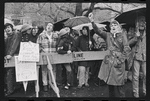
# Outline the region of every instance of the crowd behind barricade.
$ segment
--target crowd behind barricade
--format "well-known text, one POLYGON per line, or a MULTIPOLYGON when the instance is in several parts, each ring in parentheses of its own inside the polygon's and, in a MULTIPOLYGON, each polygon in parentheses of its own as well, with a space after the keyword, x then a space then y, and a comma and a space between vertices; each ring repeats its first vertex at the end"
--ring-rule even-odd
MULTIPOLYGON (((105 56, 104 60, 82 61, 70 63, 58 64, 53 64, 52 66, 54 77, 58 86, 62 86, 68 90, 72 87, 76 87, 75 84, 78 84, 77 89, 79 89, 84 86, 89 87, 89 79, 93 79, 94 84, 97 86, 108 85, 109 87, 109 97, 125 97, 124 85, 128 80, 132 81, 133 89, 133 97, 139 97, 139 81, 140 69, 143 73, 143 94, 146 95, 146 32, 145 17, 139 17, 137 21, 136 27, 130 26, 126 29, 123 28, 119 22, 115 20, 110 23, 110 31, 102 30, 104 29, 99 29, 93 20, 93 15, 90 13, 89 18, 93 27, 93 30, 90 30, 88 26, 83 26, 82 30, 80 31, 73 30, 72 28, 68 27, 63 28, 59 31, 53 31, 54 26, 53 23, 48 23, 46 27, 36 25, 32 26, 26 24, 22 25, 21 29, 15 29, 13 25, 7 22, 4 26, 5 35, 4 33, 5 45, 5 52, 4 59, 8 60, 19 53, 20 42, 27 42, 31 41, 31 42, 39 44, 40 53, 51 53, 66 54, 70 54, 73 52, 96 51, 104 51, 109 50, 109 54, 105 56), (61 78, 61 83, 58 79, 59 74, 61 78)), ((22 83, 16 83, 15 76, 15 68, 5 68, 5 87, 4 89, 6 97, 22 87, 22 83)), ((46 93, 50 88, 51 78, 50 72, 46 65, 41 65, 40 72, 40 85, 43 89, 46 93)), ((42 60, 47 63, 47 59, 46 56, 42 56, 42 60)))

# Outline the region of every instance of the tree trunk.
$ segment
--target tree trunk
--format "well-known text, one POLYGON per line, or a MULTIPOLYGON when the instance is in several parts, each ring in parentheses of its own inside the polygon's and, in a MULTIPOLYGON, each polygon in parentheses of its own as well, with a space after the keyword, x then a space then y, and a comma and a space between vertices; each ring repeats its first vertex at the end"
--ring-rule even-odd
POLYGON ((97 3, 91 3, 91 4, 87 12, 84 16, 88 17, 89 13, 91 13, 93 11, 94 7, 94 5, 97 3))
POLYGON ((76 3, 75 17, 76 16, 82 16, 82 3, 76 3))

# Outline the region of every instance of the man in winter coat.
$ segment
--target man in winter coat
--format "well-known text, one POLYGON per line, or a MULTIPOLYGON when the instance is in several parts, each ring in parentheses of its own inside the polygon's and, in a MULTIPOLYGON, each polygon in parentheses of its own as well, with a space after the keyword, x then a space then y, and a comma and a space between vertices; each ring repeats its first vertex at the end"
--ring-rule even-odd
POLYGON ((136 37, 135 37, 129 41, 129 44, 132 46, 130 47, 135 46, 135 51, 134 51, 135 53, 134 58, 133 62, 134 61, 132 72, 132 76, 134 77, 132 77, 133 95, 135 97, 139 97, 139 79, 140 69, 142 70, 143 74, 143 85, 142 89, 143 91, 143 95, 146 96, 146 24, 145 17, 143 16, 139 16, 136 21, 136 37))
MULTIPOLYGON (((70 54, 74 51, 76 51, 76 48, 74 39, 69 35, 70 33, 70 28, 66 27, 66 28, 61 29, 59 33, 59 35, 60 39, 58 40, 57 49, 58 54, 70 54)), ((70 85, 71 87, 73 77, 72 72, 71 66, 70 63, 63 63, 65 64, 61 64, 65 67, 66 71, 67 81, 65 85, 65 89, 69 89, 70 85)))
POLYGON ((130 50, 130 48, 127 41, 127 37, 126 34, 127 32, 122 29, 120 24, 115 20, 111 22, 110 23, 110 32, 106 32, 99 29, 93 21, 94 21, 93 15, 91 12, 89 15, 89 18, 91 21, 94 31, 99 35, 106 41, 107 45, 108 52, 104 59, 102 63, 101 68, 99 72, 99 76, 98 77, 103 80, 108 84, 109 90, 109 96, 112 97, 125 97, 124 85, 125 73, 125 63, 126 55, 130 50))
MULTIPOLYGON (((17 48, 19 47, 19 43, 20 43, 18 39, 19 39, 19 34, 21 33, 16 33, 13 28, 13 25, 9 23, 6 23, 5 26, 5 31, 7 35, 7 38, 5 40, 5 53, 4 57, 5 55, 4 59, 6 60, 10 60, 12 57, 13 56, 16 54, 18 54, 17 48)), ((5 76, 6 80, 5 78, 6 82, 6 90, 7 88, 6 92, 6 95, 9 95, 14 92, 15 76, 15 68, 5 68, 6 71, 5 76)))

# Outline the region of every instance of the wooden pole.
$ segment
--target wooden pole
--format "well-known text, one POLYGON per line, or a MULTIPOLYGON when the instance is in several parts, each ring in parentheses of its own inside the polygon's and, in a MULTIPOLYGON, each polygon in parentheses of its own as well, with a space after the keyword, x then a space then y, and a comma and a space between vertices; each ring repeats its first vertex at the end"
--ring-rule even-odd
POLYGON ((52 69, 52 65, 51 64, 48 56, 47 55, 48 66, 48 70, 49 68, 52 79, 52 83, 50 84, 53 89, 57 95, 57 97, 60 97, 59 92, 59 90, 56 84, 56 83, 52 69))

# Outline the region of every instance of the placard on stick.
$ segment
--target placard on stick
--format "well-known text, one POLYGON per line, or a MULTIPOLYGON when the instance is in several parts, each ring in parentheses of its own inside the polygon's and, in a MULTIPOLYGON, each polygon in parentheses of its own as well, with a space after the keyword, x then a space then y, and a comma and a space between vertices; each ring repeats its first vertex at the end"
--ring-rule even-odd
POLYGON ((38 44, 31 42, 21 42, 20 47, 19 56, 18 60, 19 58, 19 61, 30 61, 39 62, 39 44, 38 44))
POLYGON ((17 82, 28 81, 37 80, 37 75, 36 66, 36 62, 25 62, 27 61, 23 62, 18 60, 18 56, 15 56, 15 66, 16 76, 16 80, 17 82))

